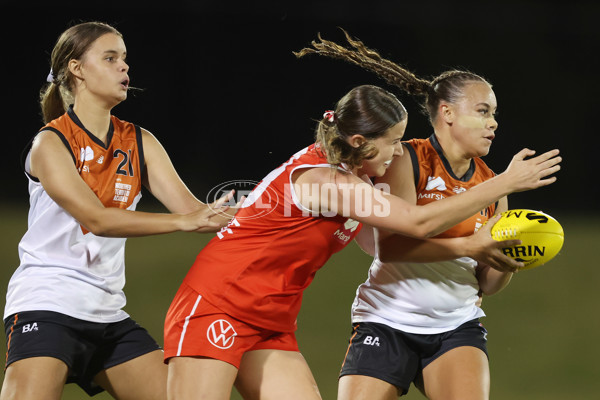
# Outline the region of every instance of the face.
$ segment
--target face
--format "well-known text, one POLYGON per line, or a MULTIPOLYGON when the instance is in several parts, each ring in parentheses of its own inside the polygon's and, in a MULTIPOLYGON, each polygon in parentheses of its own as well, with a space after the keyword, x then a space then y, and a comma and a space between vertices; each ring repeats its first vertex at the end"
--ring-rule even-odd
POLYGON ((128 72, 129 68, 125 61, 127 53, 123 39, 118 35, 112 33, 108 33, 95 40, 85 54, 82 60, 71 60, 69 66, 72 73, 79 79, 75 79, 80 83, 76 89, 76 97, 83 93, 91 94, 113 106, 126 99, 129 82, 128 72))
POLYGON ((464 87, 464 95, 460 101, 451 106, 452 116, 451 134, 455 142, 459 144, 466 158, 479 157, 487 155, 495 135, 495 131, 498 126, 495 116, 497 105, 495 94, 489 85, 484 82, 478 82, 469 84, 464 87))
POLYGON ((383 176, 391 163, 394 157, 403 155, 403 148, 401 142, 407 126, 407 117, 405 119, 392 127, 382 136, 371 141, 377 148, 379 152, 373 159, 364 161, 362 167, 357 171, 357 175, 361 176, 366 174, 370 177, 376 177, 383 176))

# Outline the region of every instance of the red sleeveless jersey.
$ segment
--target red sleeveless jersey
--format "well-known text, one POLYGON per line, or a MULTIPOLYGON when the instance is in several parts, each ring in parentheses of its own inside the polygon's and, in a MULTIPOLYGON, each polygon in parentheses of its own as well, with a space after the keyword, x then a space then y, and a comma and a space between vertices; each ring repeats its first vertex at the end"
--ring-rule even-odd
POLYGON ((304 168, 332 168, 317 146, 313 144, 297 153, 286 162, 266 176, 254 189, 229 225, 221 230, 199 254, 184 281, 211 303, 228 314, 249 324, 278 332, 292 332, 296 330, 296 318, 300 310, 303 292, 312 281, 316 273, 330 257, 351 242, 361 228, 358 222, 338 215, 330 216, 315 215, 301 206, 293 190, 291 178, 294 171, 304 168))
MULTIPOLYGON (((405 142, 412 160, 418 205, 423 205, 455 195, 467 190, 495 176, 494 172, 478 157, 472 159, 470 169, 461 177, 455 176, 435 136, 433 135, 427 139, 413 139, 405 142)), ((435 237, 443 238, 461 237, 471 235, 496 212, 496 204, 494 204, 435 237)))

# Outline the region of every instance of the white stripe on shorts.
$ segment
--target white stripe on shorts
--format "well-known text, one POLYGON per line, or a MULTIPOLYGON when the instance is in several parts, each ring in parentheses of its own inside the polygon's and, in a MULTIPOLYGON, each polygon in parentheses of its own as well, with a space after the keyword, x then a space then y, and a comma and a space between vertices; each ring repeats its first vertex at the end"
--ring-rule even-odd
POLYGON ((194 315, 196 309, 202 297, 201 295, 198 295, 197 299, 192 309, 190 314, 185 318, 185 322, 183 328, 180 338, 180 339, 177 352, 177 356, 180 356, 181 354, 182 347, 184 338, 190 318, 194 315))

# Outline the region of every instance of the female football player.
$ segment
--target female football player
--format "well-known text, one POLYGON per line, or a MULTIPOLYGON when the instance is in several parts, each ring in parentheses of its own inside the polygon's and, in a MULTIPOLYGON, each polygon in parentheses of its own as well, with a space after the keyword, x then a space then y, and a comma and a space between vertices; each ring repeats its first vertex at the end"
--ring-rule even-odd
MULTIPOLYGON (((495 214, 507 210, 507 199, 505 195, 500 200, 464 217, 461 222, 437 235, 435 239, 422 239, 397 234, 386 229, 377 229, 377 251, 366 282, 359 286, 352 308, 352 320, 354 328, 340 374, 338 399, 394 399, 408 391, 411 381, 415 383, 429 399, 466 399, 480 400, 489 398, 490 379, 486 343, 487 332, 478 319, 485 315, 479 305, 479 295, 496 293, 508 284, 515 269, 499 260, 474 259, 452 243, 457 243, 475 232, 495 214), (458 238, 453 240, 436 238, 458 238)), ((404 155, 396 158, 384 176, 377 179, 377 183, 389 185, 391 192, 413 205, 428 205, 439 203, 439 199, 460 198, 460 194, 495 176, 480 158, 488 154, 498 126, 495 116, 497 103, 493 88, 484 78, 469 72, 456 70, 444 72, 430 81, 422 79, 378 54, 344 32, 353 49, 348 49, 329 41, 323 40, 307 51, 345 60, 377 73, 409 94, 424 97, 423 105, 435 132, 427 139, 414 139, 404 143, 404 155)))
MULTIPOLYGON (((418 206, 371 185, 370 177, 382 177, 395 158, 403 154, 402 138, 407 124, 407 111, 394 95, 379 87, 366 85, 354 88, 339 100, 334 110, 325 112, 317 127, 316 142, 301 150, 265 177, 250 194, 233 220, 199 254, 169 308, 165 325, 165 357, 169 367, 168 395, 170 399, 228 399, 234 384, 245 399, 320 399, 319 393, 309 367, 299 351, 294 333, 303 292, 329 257, 347 245, 360 231, 362 223, 388 231, 419 237, 428 237, 444 231, 477 213, 515 190, 531 189, 552 183, 556 178, 547 176, 559 170, 557 150, 525 160, 533 151, 525 149, 516 155, 506 171, 456 196, 418 206)), ((474 235, 468 240, 462 239, 462 250, 454 240, 448 247, 472 257, 496 259, 514 268, 519 265, 502 255, 487 231, 487 235, 474 235)))
POLYGON ((105 390, 118 399, 166 399, 167 369, 156 341, 122 309, 125 304, 124 245, 127 237, 159 234, 178 231, 197 232, 214 232, 226 224, 231 217, 216 211, 218 204, 208 205, 199 201, 182 182, 160 142, 148 131, 111 115, 112 108, 126 99, 130 83, 126 48, 121 33, 105 23, 88 22, 71 27, 61 34, 52 52, 49 82, 42 92, 41 103, 45 126, 35 136, 24 166, 29 181, 30 205, 28 229, 19 245, 20 264, 9 282, 4 316, 8 351, 1 399, 60 399, 65 382, 76 382, 90 395, 105 390), (149 213, 134 211, 140 198, 142 183, 171 213, 149 213))

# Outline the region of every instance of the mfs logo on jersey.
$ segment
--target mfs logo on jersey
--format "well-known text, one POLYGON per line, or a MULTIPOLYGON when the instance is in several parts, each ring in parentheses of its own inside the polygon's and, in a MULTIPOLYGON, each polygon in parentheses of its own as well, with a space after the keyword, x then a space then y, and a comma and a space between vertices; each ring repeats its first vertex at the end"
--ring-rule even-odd
POLYGON ((348 218, 346 222, 344 223, 344 227, 337 229, 333 236, 339 241, 345 244, 349 241, 351 237, 351 233, 357 229, 359 222, 352 219, 348 218))

